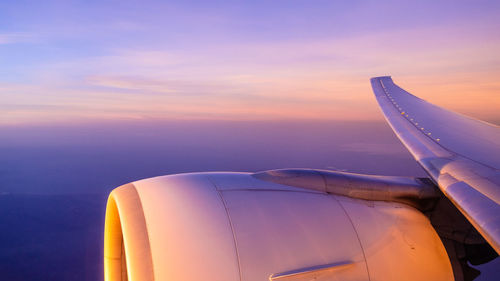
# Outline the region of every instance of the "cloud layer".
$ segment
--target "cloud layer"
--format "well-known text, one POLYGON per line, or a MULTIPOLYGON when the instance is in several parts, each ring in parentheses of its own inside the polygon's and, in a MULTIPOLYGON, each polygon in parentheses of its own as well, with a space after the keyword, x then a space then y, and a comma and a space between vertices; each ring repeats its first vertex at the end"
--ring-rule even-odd
MULTIPOLYGON (((217 4, 218 9, 198 3, 172 3, 168 5, 146 2, 143 6, 131 0, 115 10, 111 4, 93 5, 80 3, 66 4, 55 1, 39 8, 49 14, 50 19, 35 15, 0 31, 0 59, 4 68, 0 71, 1 115, 0 124, 21 124, 45 122, 70 122, 109 119, 289 119, 371 120, 381 118, 372 95, 368 79, 373 76, 391 74, 403 88, 436 104, 493 122, 500 119, 500 81, 500 53, 500 23, 494 11, 500 11, 500 5, 488 1, 472 6, 466 2, 413 4, 361 2, 357 5, 324 3, 320 1, 304 6, 298 2, 283 6, 279 1, 270 5, 259 2, 237 5, 217 4)), ((21 7, 6 4, 4 8, 5 20, 21 7)))

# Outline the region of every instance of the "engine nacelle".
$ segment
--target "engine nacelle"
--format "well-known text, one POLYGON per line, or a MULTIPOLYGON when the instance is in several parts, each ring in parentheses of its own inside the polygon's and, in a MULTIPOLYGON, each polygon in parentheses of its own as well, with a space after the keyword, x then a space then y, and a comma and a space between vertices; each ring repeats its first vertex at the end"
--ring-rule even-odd
POLYGON ((105 260, 105 277, 107 281, 138 280, 142 281, 157 280, 212 280, 217 281, 314 280, 453 280, 452 266, 442 242, 426 216, 412 206, 398 202, 374 201, 353 198, 316 189, 308 189, 260 179, 249 173, 198 173, 158 177, 139 181, 119 187, 110 194, 106 215, 104 256, 105 260))

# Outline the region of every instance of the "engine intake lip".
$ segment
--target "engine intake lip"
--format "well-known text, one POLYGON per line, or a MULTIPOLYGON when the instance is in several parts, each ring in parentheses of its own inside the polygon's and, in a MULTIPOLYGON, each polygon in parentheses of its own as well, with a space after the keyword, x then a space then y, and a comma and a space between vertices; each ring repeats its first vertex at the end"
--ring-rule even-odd
POLYGON ((106 210, 104 244, 104 275, 106 281, 116 281, 135 280, 154 281, 153 266, 149 239, 141 202, 135 186, 130 183, 119 187, 111 192, 109 196, 106 210))

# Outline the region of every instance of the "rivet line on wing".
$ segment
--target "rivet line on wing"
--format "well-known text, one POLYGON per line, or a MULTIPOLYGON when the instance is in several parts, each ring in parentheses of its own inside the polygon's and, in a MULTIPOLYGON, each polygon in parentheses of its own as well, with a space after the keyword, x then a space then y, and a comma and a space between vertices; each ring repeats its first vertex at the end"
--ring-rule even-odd
POLYGON ((429 136, 431 136, 431 132, 426 131, 423 127, 419 126, 419 123, 414 120, 414 118, 410 118, 410 117, 409 113, 403 110, 397 103, 391 95, 385 86, 382 80, 379 80, 380 84, 384 91, 386 95, 386 96, 391 102, 395 108, 397 108, 400 113, 404 117, 412 124, 418 129, 419 129, 426 135, 430 138, 437 142, 440 142, 440 138, 433 138, 429 136))

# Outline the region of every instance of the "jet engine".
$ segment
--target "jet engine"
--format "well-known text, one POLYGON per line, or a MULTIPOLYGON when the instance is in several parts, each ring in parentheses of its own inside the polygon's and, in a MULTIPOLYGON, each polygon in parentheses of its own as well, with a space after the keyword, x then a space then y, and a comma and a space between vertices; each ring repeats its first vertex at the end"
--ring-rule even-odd
POLYGON ((164 176, 142 180, 121 186, 110 193, 106 210, 104 259, 106 281, 138 280, 142 281, 175 280, 253 281, 276 280, 447 280, 464 279, 452 265, 455 254, 448 252, 427 214, 434 208, 440 197, 439 190, 427 179, 361 175, 328 171, 294 169, 269 171, 260 173, 199 173, 164 176))

